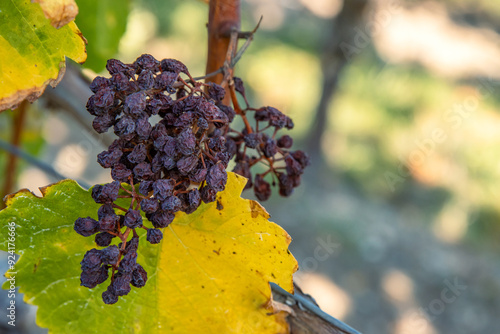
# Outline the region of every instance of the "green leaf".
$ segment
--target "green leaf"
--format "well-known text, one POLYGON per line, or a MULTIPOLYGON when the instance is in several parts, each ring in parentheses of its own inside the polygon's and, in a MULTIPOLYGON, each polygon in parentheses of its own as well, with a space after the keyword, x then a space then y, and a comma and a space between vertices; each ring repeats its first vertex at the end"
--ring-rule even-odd
POLYGON ((79 7, 79 14, 76 19, 78 26, 88 41, 87 54, 88 52, 88 58, 84 66, 98 72, 102 71, 105 67, 107 60, 115 56, 121 38, 125 32, 130 7, 128 0, 77 0, 79 7))
POLYGON ((86 60, 85 45, 85 40, 73 21, 59 29, 54 28, 44 14, 41 7, 37 4, 32 4, 28 1, 14 0, 3 0, 0 13, 0 111, 16 107, 22 100, 27 99, 32 102, 38 98, 49 84, 54 87, 59 83, 64 73, 66 56, 82 64, 86 60))
POLYGON ((15 268, 16 273, 6 274, 14 277, 27 302, 38 306, 37 322, 40 326, 49 328, 51 333, 182 333, 287 333, 287 326, 282 314, 271 315, 269 280, 275 282, 288 291, 293 291, 292 276, 298 265, 288 250, 290 238, 282 228, 268 221, 269 215, 257 202, 243 199, 239 196, 247 181, 230 172, 225 192, 219 193, 216 203, 203 204, 191 215, 179 213, 172 224, 164 230, 164 237, 160 245, 150 245, 145 239, 144 233, 140 233, 139 256, 137 261, 147 270, 149 279, 146 286, 140 289, 133 288, 130 294, 123 297, 114 305, 105 305, 100 298, 109 281, 92 290, 79 286, 80 262, 85 252, 94 246, 92 237, 84 238, 72 231, 75 218, 90 216, 96 218, 97 207, 89 193, 69 179, 43 189, 44 198, 39 198, 25 190, 7 198, 7 208, 0 212, 0 249, 8 250, 9 223, 16 223, 16 252, 22 254, 15 268))

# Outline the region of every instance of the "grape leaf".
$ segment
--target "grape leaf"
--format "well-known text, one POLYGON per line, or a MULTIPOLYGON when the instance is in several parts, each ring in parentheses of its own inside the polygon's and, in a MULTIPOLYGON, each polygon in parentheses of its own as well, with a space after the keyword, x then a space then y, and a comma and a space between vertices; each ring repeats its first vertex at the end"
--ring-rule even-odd
POLYGON ((0 13, 0 111, 16 107, 22 100, 27 99, 32 102, 38 98, 49 84, 54 87, 59 83, 64 73, 66 56, 80 63, 84 62, 86 58, 85 47, 85 40, 73 21, 59 29, 54 28, 44 14, 39 4, 32 4, 28 1, 14 0, 3 0, 0 13))
POLYGON ((113 58, 116 54, 121 38, 125 32, 130 6, 130 0, 77 0, 80 12, 75 21, 82 32, 88 41, 87 51, 88 57, 84 66, 98 72, 102 71, 105 67, 107 59, 113 58))
POLYGON ((140 289, 133 288, 130 294, 121 298, 116 305, 105 305, 100 298, 109 281, 92 290, 79 286, 80 262, 85 252, 94 246, 92 237, 84 238, 73 232, 73 222, 77 217, 96 216, 98 205, 93 202, 89 193, 69 179, 43 189, 44 198, 39 198, 25 190, 9 196, 6 201, 8 207, 0 212, 0 249, 8 250, 9 221, 16 224, 15 244, 17 253, 22 254, 14 269, 15 273, 8 272, 7 276, 13 276, 27 302, 38 306, 37 322, 40 326, 49 328, 51 333, 116 333, 120 332, 155 333, 286 333, 288 329, 282 314, 268 315, 273 312, 269 303, 271 294, 268 282, 272 281, 292 292, 292 274, 298 265, 288 250, 290 238, 282 228, 268 220, 269 214, 256 202, 240 198, 246 179, 230 172, 226 190, 218 194, 216 202, 201 205, 193 214, 178 213, 173 223, 163 230, 164 238, 158 246, 146 243, 144 232, 140 235, 139 256, 137 261, 147 270, 149 279, 146 286, 140 289))
POLYGON ((78 13, 78 7, 74 0, 32 0, 32 2, 39 3, 44 13, 46 18, 50 20, 52 26, 58 29, 62 27, 75 19, 75 18, 78 13))

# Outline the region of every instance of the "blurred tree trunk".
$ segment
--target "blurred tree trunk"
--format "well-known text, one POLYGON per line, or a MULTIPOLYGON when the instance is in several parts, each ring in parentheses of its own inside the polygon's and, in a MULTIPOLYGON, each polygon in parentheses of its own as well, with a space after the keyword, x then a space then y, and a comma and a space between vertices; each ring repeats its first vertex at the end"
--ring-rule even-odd
POLYGON ((331 31, 324 43, 324 48, 322 57, 323 89, 315 118, 306 147, 308 152, 311 156, 313 164, 313 168, 317 169, 324 164, 324 160, 322 152, 321 143, 328 126, 328 111, 337 90, 340 76, 343 68, 357 55, 369 44, 370 38, 365 31, 365 14, 369 0, 345 0, 343 7, 339 14, 331 20, 331 31))

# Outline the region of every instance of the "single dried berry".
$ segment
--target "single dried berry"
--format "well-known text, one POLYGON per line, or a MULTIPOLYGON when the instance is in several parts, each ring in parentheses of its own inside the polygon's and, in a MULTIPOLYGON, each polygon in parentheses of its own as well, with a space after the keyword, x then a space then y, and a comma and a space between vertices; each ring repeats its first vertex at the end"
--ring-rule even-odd
POLYGON ((161 201, 165 200, 167 197, 172 195, 175 184, 175 181, 171 179, 159 179, 154 182, 152 186, 155 198, 156 198, 161 201))
POLYGON ((101 256, 101 251, 100 251, 96 249, 92 249, 88 251, 87 251, 82 261, 81 262, 81 267, 83 271, 94 271, 98 270, 102 263, 101 256))
POLYGON ((176 212, 180 210, 182 204, 180 199, 176 196, 168 196, 163 202, 162 200, 161 209, 165 211, 176 212))
POLYGON ((153 213, 157 211, 159 207, 159 204, 157 200, 152 198, 146 198, 141 201, 141 208, 145 213, 149 214, 153 213))
POLYGON ((74 226, 74 230, 79 234, 85 237, 92 235, 98 232, 98 222, 95 220, 89 217, 85 218, 78 218, 75 222, 74 226))
POLYGON ((224 165, 219 162, 209 169, 206 180, 208 186, 209 186, 214 190, 217 192, 224 190, 227 179, 227 174, 224 165))
POLYGON ((290 136, 286 135, 285 135, 278 139, 277 143, 278 147, 283 148, 290 149, 293 144, 293 140, 290 136))
POLYGON ((120 217, 115 214, 111 215, 107 215, 99 219, 99 225, 98 223, 99 231, 112 232, 116 230, 118 222, 119 222, 119 218, 120 217))
POLYGON ((118 296, 114 294, 113 290, 109 286, 107 290, 103 292, 102 297, 103 300, 105 304, 114 304, 118 302, 118 296))
POLYGON ((147 230, 147 241, 151 243, 152 244, 156 244, 160 242, 163 236, 163 233, 160 231, 162 230, 156 229, 151 228, 147 230))
POLYGON ((108 265, 114 265, 118 262, 120 253, 118 247, 115 245, 113 245, 108 247, 101 250, 101 259, 103 264, 108 265))
POLYGON ((120 183, 117 181, 116 181, 103 185, 97 185, 93 187, 92 192, 92 197, 96 203, 110 203, 116 201, 120 187, 120 183))
POLYGON ((118 276, 114 278, 114 279, 110 286, 112 291, 114 295, 118 296, 122 296, 126 295, 130 292, 131 288, 130 286, 132 275, 128 273, 124 273, 124 274, 118 276))
POLYGON ((257 198, 262 201, 268 200, 271 194, 271 187, 269 183, 265 181, 261 175, 257 174, 254 181, 254 191, 257 198))
POLYGON ((131 284, 135 287, 140 288, 142 287, 146 284, 147 280, 147 273, 141 265, 137 264, 136 265, 132 273, 132 277, 131 284))
POLYGON ((203 202, 206 203, 210 203, 215 201, 217 192, 212 188, 209 186, 204 186, 200 191, 200 195, 203 202))
POLYGON ((124 220, 124 225, 130 228, 134 229, 138 227, 142 226, 142 217, 139 211, 130 209, 125 213, 124 220))
POLYGON ((102 232, 97 234, 96 233, 95 240, 96 245, 102 247, 106 247, 110 245, 114 237, 115 236, 106 232, 102 232))
POLYGON ((175 216, 172 212, 164 211, 159 210, 152 214, 149 219, 152 223, 155 228, 162 228, 166 227, 170 224, 171 224, 175 217, 175 216))

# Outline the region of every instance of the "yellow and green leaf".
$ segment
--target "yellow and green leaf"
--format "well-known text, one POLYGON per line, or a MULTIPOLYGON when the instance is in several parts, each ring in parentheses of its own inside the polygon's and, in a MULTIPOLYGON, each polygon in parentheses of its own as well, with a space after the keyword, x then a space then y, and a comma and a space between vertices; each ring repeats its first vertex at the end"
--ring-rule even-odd
POLYGON ((0 18, 0 111, 16 107, 22 100, 27 99, 32 102, 38 98, 49 84, 54 88, 63 77, 65 66, 65 57, 68 57, 81 64, 86 60, 85 40, 73 21, 57 30, 52 26, 50 20, 45 17, 40 5, 34 4, 27 0, 3 0, 1 6, 0 18))
POLYGON ((133 288, 130 294, 121 298, 116 305, 105 305, 100 298, 109 281, 92 290, 79 286, 80 262, 86 250, 94 247, 93 238, 80 237, 72 230, 75 218, 90 216, 95 218, 98 206, 91 198, 90 192, 83 189, 73 181, 67 180, 43 189, 43 197, 39 198, 27 191, 22 191, 7 198, 7 208, 0 212, 0 249, 8 251, 9 223, 15 223, 15 245, 17 254, 22 254, 15 268, 16 274, 11 273, 27 302, 38 306, 37 322, 40 326, 49 328, 50 333, 271 333, 287 333, 288 329, 282 314, 274 314, 269 302, 271 297, 269 281, 275 282, 288 291, 293 291, 292 276, 298 265, 288 250, 290 238, 282 228, 268 220, 269 215, 257 202, 243 199, 239 196, 247 180, 230 172, 226 190, 218 194, 216 203, 203 204, 192 214, 179 213, 172 224, 163 230, 164 236, 160 245, 151 245, 145 241, 145 234, 140 234, 138 262, 147 270, 149 279, 146 286, 140 289, 133 288))
POLYGON ((52 26, 58 29, 62 27, 75 19, 75 18, 78 13, 78 7, 74 0, 32 0, 32 2, 39 3, 44 13, 46 18, 50 20, 52 26))

